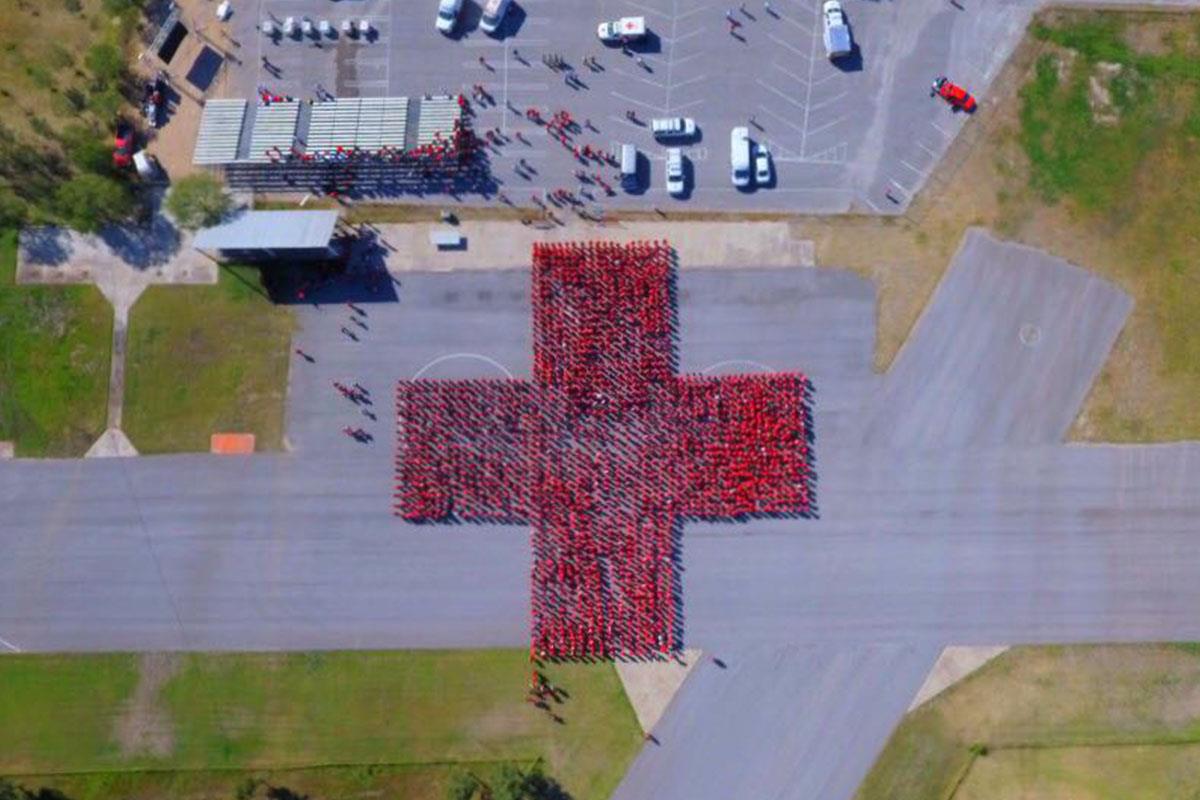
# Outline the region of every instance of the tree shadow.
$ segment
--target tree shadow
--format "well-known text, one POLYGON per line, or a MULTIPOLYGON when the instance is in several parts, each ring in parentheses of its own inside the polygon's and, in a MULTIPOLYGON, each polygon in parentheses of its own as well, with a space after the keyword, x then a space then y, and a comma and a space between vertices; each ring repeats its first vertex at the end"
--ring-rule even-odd
POLYGON ((20 233, 20 249, 25 261, 33 265, 42 266, 59 266, 68 261, 73 251, 70 233, 65 229, 56 226, 27 227, 20 233))

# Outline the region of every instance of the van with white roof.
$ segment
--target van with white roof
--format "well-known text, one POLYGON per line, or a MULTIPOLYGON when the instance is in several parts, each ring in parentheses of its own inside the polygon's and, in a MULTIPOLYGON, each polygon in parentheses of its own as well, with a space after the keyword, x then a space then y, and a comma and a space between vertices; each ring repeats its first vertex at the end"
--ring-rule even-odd
POLYGON ((748 128, 744 126, 732 128, 731 135, 731 179, 734 186, 738 188, 744 188, 750 185, 751 177, 751 161, 750 142, 748 128))

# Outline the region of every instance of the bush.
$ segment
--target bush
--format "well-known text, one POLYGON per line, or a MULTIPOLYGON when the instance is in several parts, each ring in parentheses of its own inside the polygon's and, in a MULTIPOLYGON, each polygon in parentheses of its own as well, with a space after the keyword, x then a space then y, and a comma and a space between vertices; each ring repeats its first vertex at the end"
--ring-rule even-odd
POLYGON ((61 185, 55 195, 54 209, 68 226, 84 232, 95 232, 105 224, 129 218, 134 208, 133 198, 127 186, 117 180, 94 174, 85 174, 74 178, 61 185))
POLYGON ((216 224, 228 214, 232 206, 232 201, 221 182, 212 176, 205 173, 199 173, 179 179, 175 184, 166 198, 166 208, 181 227, 191 230, 216 224))
POLYGON ((0 188, 0 229, 18 228, 26 219, 28 211, 27 205, 8 188, 0 188))
POLYGON ((112 174, 112 149, 111 140, 104 137, 93 128, 83 125, 72 125, 65 129, 62 135, 62 142, 64 150, 73 165, 81 171, 108 176, 112 174))
POLYGON ((473 800, 479 787, 479 781, 468 772, 457 769, 452 775, 446 791, 447 800, 473 800))
POLYGON ((119 84, 125 75, 125 61, 120 49, 114 45, 106 42, 102 42, 94 45, 88 50, 85 59, 85 64, 99 85, 110 87, 119 84))

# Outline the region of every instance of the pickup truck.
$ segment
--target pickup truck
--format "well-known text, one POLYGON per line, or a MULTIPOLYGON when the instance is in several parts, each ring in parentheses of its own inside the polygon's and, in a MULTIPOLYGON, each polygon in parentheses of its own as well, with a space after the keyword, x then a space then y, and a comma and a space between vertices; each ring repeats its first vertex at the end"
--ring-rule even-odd
POLYGON ((646 35, 645 17, 625 17, 617 20, 600 23, 597 30, 597 36, 604 43, 631 42, 643 39, 646 35))
POLYGON ((839 0, 826 0, 822 7, 823 11, 824 44, 828 58, 832 60, 848 56, 853 53, 853 46, 850 29, 846 20, 843 9, 839 0))

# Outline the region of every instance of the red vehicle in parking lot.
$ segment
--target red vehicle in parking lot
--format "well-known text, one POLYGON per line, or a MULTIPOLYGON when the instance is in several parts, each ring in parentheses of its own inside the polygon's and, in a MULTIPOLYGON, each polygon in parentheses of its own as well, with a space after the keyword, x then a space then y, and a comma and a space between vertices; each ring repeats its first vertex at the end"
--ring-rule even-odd
POLYGON ((963 88, 953 83, 944 76, 939 76, 933 83, 931 90, 931 96, 938 95, 948 102, 953 108, 969 113, 974 112, 977 106, 975 98, 963 88))

